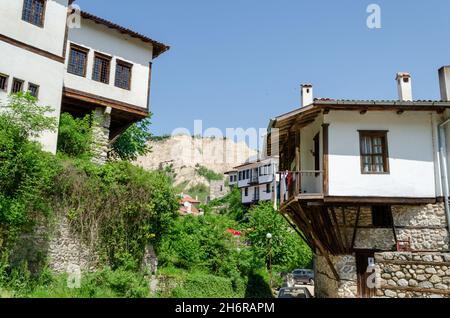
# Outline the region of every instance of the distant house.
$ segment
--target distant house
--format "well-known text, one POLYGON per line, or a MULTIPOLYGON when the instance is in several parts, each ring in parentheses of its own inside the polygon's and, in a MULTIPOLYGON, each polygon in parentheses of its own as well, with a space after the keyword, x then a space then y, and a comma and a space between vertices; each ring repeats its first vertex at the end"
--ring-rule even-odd
POLYGON ((250 161, 233 169, 235 170, 229 175, 231 181, 231 176, 233 176, 234 183, 241 191, 242 204, 246 205, 252 205, 264 201, 274 201, 276 198, 276 193, 277 181, 276 177, 278 172, 278 158, 267 158, 265 159, 261 159, 254 162, 250 161))
POLYGON ((231 171, 225 172, 225 174, 227 178, 229 187, 233 188, 233 187, 237 186, 238 182, 238 172, 237 170, 233 170, 231 171))
MULTIPOLYGON (((54 110, 53 116, 59 118, 61 112, 67 112, 75 116, 82 116, 95 112, 98 125, 94 131, 97 144, 101 145, 99 152, 96 156, 102 162, 105 158, 108 145, 132 124, 148 116, 152 65, 154 59, 170 48, 146 36, 86 12, 81 12, 81 28, 69 28, 67 22, 69 6, 75 1, 63 0, 52 1, 44 0, 1 0, 0 48, 3 57, 0 62, 0 100, 5 100, 10 93, 28 91, 37 98, 40 104, 51 106, 54 110)), ((48 132, 39 138, 46 150, 55 153, 57 144, 57 133, 48 132)))
POLYGON ((201 211, 200 206, 201 202, 195 199, 194 199, 190 196, 185 194, 181 194, 180 196, 179 203, 179 211, 181 215, 189 215, 198 216, 203 215, 203 211, 201 211))
POLYGON ((411 77, 408 73, 399 73, 396 78, 399 92, 398 101, 314 99, 312 84, 302 85, 302 107, 273 119, 270 124, 269 140, 279 139, 281 179, 281 212, 293 222, 304 234, 303 238, 315 252, 316 292, 317 297, 413 297, 450 296, 450 263, 449 244, 449 168, 448 163, 450 140, 450 67, 444 67, 439 71, 442 97, 440 101, 413 101, 411 77))

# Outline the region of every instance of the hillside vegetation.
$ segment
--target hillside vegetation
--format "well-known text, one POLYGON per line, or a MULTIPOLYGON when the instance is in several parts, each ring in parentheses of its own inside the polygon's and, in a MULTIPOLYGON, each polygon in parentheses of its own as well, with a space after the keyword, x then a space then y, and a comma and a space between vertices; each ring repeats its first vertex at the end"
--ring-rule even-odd
MULTIPOLYGON (((99 166, 91 163, 91 131, 89 118, 75 119, 67 114, 62 114, 58 154, 54 156, 43 151, 34 138, 44 130, 55 129, 55 120, 44 116, 50 109, 36 105, 36 100, 28 94, 13 95, 5 111, 0 114, 0 297, 258 297, 272 297, 269 286, 267 241, 264 237, 269 230, 273 234, 272 253, 275 285, 277 273, 311 265, 312 253, 269 204, 262 204, 247 212, 240 204, 238 191, 234 191, 226 197, 205 206, 206 216, 201 218, 178 216, 178 203, 171 173, 165 170, 147 171, 121 159, 99 166), (66 219, 73 234, 82 240, 96 256, 96 270, 82 275, 80 288, 70 288, 68 276, 51 271, 51 260, 45 249, 33 249, 30 245, 26 254, 16 253, 23 239, 31 237, 42 227, 49 229, 62 217, 66 219), (153 245, 159 258, 158 288, 155 294, 150 287, 151 275, 143 265, 145 247, 153 245), (238 237, 228 233, 229 229, 242 230, 242 235, 238 237)), ((128 161, 144 150, 140 131, 147 125, 136 125, 119 146, 128 161), (127 139, 133 142, 133 147, 126 144, 127 139)), ((53 234, 46 231, 47 236, 40 237, 48 242, 53 234)))

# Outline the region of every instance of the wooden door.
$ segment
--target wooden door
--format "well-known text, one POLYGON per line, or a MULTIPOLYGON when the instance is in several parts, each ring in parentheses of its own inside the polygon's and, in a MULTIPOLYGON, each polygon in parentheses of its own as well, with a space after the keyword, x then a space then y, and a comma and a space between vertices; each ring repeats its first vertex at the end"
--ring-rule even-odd
POLYGON ((370 282, 374 276, 374 270, 369 270, 369 260, 374 258, 374 251, 362 251, 356 253, 356 260, 357 272, 358 280, 357 278, 358 290, 358 297, 363 298, 371 298, 376 296, 376 289, 370 282))

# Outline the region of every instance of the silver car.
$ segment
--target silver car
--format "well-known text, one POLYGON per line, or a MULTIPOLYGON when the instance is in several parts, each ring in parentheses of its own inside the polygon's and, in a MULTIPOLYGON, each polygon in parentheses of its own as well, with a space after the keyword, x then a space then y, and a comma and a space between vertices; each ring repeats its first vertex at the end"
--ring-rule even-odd
POLYGON ((306 287, 303 287, 299 288, 281 288, 278 295, 278 298, 313 298, 311 294, 307 288, 306 287))
POLYGON ((314 273, 312 270, 308 269, 297 269, 292 272, 293 279, 296 285, 301 284, 305 284, 314 285, 314 273))

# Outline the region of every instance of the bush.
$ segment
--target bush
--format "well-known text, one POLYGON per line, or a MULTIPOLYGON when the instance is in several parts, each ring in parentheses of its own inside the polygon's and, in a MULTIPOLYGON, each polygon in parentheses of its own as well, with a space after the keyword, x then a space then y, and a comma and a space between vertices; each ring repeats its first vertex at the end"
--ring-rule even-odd
POLYGON ((268 262, 268 242, 266 235, 271 232, 272 236, 271 244, 272 264, 287 272, 299 267, 303 268, 307 268, 311 266, 313 257, 312 252, 305 242, 302 241, 298 235, 288 224, 278 212, 274 210, 271 202, 264 202, 252 208, 249 213, 249 230, 247 236, 251 242, 255 253, 264 259, 268 262))
POLYGON ((58 141, 58 151, 71 157, 78 158, 85 158, 89 159, 92 156, 91 151, 93 138, 91 124, 92 116, 88 115, 83 118, 75 118, 67 113, 61 113, 58 141))
POLYGON ((0 112, 0 252, 7 253, 20 233, 26 231, 33 225, 33 221, 40 217, 46 217, 51 211, 47 197, 53 193, 53 181, 59 170, 59 165, 53 156, 42 151, 40 144, 28 138, 33 137, 38 137, 44 130, 53 130, 56 122, 54 118, 45 117, 45 112, 49 111, 48 107, 37 106, 35 98, 28 94, 12 95, 5 111, 0 112))
POLYGON ((196 166, 196 172, 198 175, 203 177, 209 181, 207 182, 215 181, 219 181, 224 179, 224 177, 222 174, 218 173, 217 173, 205 167, 198 164, 196 166))
POLYGON ((196 272, 188 275, 186 279, 182 285, 175 288, 172 292, 172 297, 177 298, 243 298, 244 294, 234 289, 232 279, 221 277, 203 273, 196 272))
POLYGON ((151 149, 148 143, 152 136, 150 132, 151 118, 151 114, 148 118, 144 119, 138 123, 134 124, 129 128, 113 143, 112 147, 113 155, 123 160, 130 161, 136 160, 138 156, 142 156, 145 155, 151 151, 151 149))

